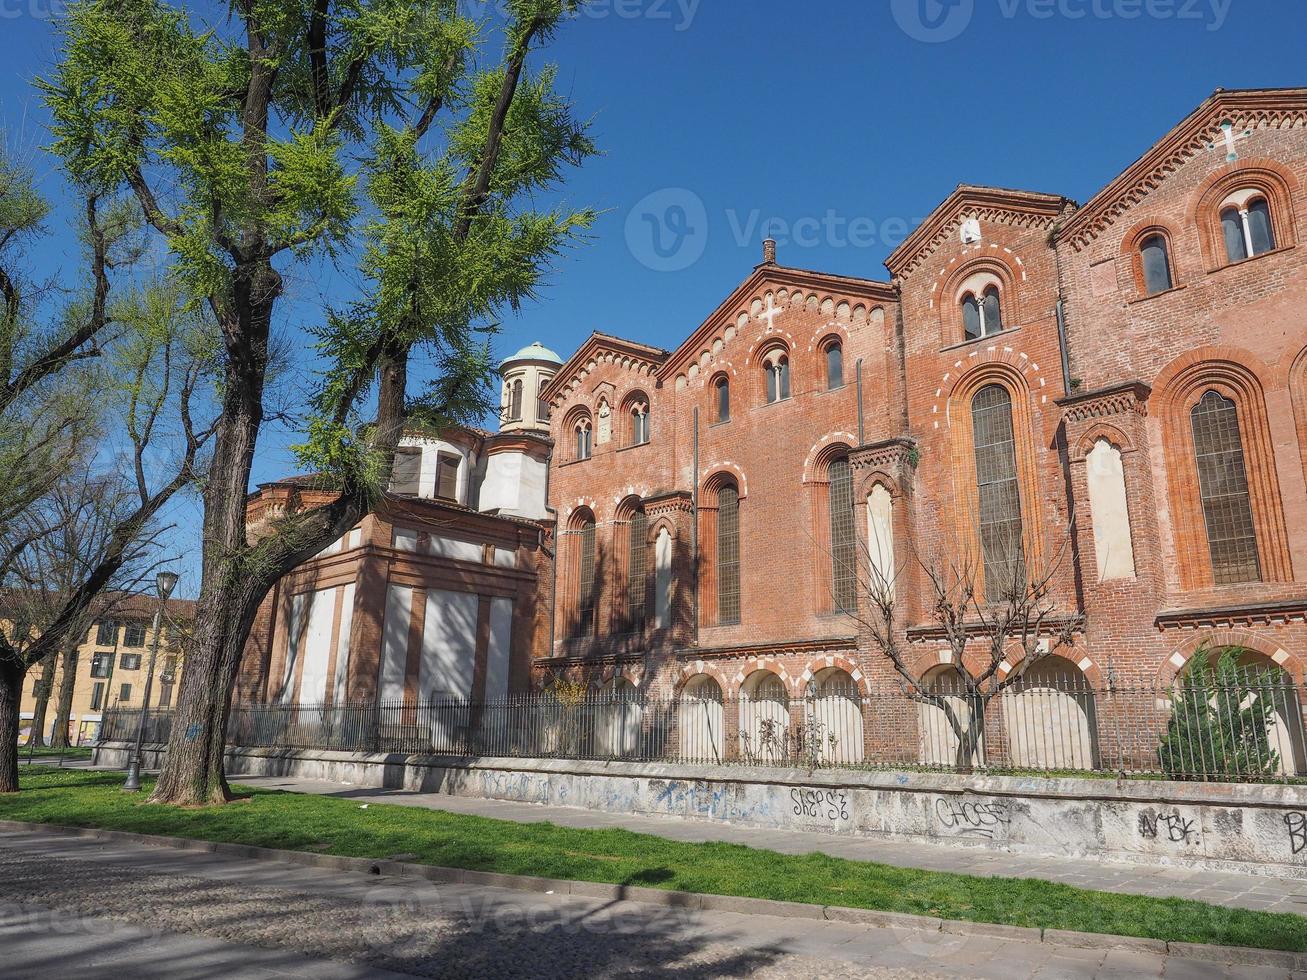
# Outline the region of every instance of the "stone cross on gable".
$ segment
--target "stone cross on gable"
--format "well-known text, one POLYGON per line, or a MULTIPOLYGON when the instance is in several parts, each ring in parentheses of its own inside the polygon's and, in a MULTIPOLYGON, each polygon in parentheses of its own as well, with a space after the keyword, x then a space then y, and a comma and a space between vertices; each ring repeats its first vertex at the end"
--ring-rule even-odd
POLYGON ((767 307, 759 316, 767 320, 769 331, 774 329, 774 319, 785 311, 781 308, 775 306, 773 297, 769 295, 767 299, 767 307))

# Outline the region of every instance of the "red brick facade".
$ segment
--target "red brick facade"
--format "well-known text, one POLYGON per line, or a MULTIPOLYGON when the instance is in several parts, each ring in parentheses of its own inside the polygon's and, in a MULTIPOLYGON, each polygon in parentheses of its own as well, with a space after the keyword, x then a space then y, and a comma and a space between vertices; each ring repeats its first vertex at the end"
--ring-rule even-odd
MULTIPOLYGON (((838 666, 861 688, 889 680, 889 668, 851 616, 837 611, 831 540, 833 462, 849 460, 856 531, 867 545, 869 494, 888 492, 895 557, 979 548, 974 409, 978 393, 997 387, 1011 406, 1014 465, 1025 553, 1037 560, 1067 549, 1070 557, 1054 586, 1061 607, 1085 615, 1085 629, 1065 658, 1092 683, 1168 681, 1203 641, 1245 645, 1304 681, 1307 649, 1307 257, 1298 243, 1307 233, 1307 90, 1217 93, 1083 207, 1054 195, 961 186, 887 260, 890 282, 832 276, 764 262, 672 353, 597 333, 566 363, 543 394, 552 407, 551 503, 560 527, 552 650, 534 664, 537 682, 561 673, 604 682, 617 670, 649 691, 670 695, 700 672, 715 678, 729 699, 757 669, 771 670, 795 698, 818 671, 838 666), (1214 391, 1237 419, 1259 573, 1242 582, 1217 585, 1195 453, 1194 407, 1214 391), (1245 209, 1264 199, 1275 247, 1230 263, 1221 218, 1226 204, 1245 209), (974 295, 978 310, 993 289, 1000 299, 1002 329, 969 340, 962 305, 974 295), (1171 287, 1148 296, 1141 248, 1159 236, 1166 242, 1171 287), (631 517, 644 508, 643 578, 633 579, 631 517), (1109 529, 1111 490, 1123 480, 1127 524, 1109 529), (738 558, 739 621, 720 597, 738 558), (769 402, 769 376, 787 362, 789 395, 769 402), (640 444, 629 407, 648 404, 650 439, 640 444), (834 341, 842 347, 842 383, 830 384, 827 348, 834 341), (645 627, 633 629, 630 611, 637 592, 644 594, 645 627), (729 385, 729 419, 719 420, 719 384, 729 385), (1090 479, 1099 458, 1121 476, 1090 479), (579 458, 578 428, 588 431, 590 458, 579 458), (668 571, 659 575, 659 534, 668 571)), ((897 591, 921 673, 942 662, 919 570, 906 560, 897 591)))

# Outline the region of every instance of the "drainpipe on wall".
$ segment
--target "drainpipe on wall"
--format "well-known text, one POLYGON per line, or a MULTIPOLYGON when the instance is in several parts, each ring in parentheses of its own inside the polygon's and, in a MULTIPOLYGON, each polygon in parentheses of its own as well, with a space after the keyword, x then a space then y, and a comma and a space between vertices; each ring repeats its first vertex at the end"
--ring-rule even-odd
MULTIPOLYGON (((557 589, 559 554, 559 541, 558 512, 549 502, 552 480, 552 461, 554 453, 552 447, 546 456, 545 499, 545 512, 552 515, 555 523, 555 537, 553 554, 551 560, 551 599, 548 654, 552 659, 555 649, 556 633, 557 589)), ((543 528, 540 533, 542 547, 543 545, 543 528)))
POLYGON ((865 445, 865 427, 862 372, 863 359, 859 358, 856 362, 855 372, 856 380, 857 413, 858 427, 858 446, 865 445))
POLYGON ((1071 386, 1065 312, 1065 300, 1059 297, 1056 306, 1056 311, 1059 347, 1064 391, 1064 396, 1071 393, 1071 386))
POLYGON ((700 615, 699 610, 699 554, 698 531, 699 495, 699 410, 697 406, 693 409, 693 444, 692 505, 691 547, 692 587, 693 643, 695 647, 699 646, 700 615))

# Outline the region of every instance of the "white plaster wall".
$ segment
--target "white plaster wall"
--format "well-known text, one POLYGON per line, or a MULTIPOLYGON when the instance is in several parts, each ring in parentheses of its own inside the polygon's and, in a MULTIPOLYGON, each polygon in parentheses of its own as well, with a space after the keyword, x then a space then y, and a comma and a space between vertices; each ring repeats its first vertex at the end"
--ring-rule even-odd
POLYGON ((404 700, 408 642, 414 592, 412 588, 392 584, 388 586, 383 623, 381 675, 379 689, 379 699, 384 702, 396 702, 404 700))
POLYGON ((438 590, 427 590, 424 627, 418 682, 419 696, 424 699, 443 700, 451 699, 470 700, 476 649, 479 598, 476 594, 438 590))
POLYGON ((481 511, 498 510, 506 514, 532 519, 543 519, 547 517, 545 495, 547 467, 543 461, 536 460, 524 453, 510 452, 491 455, 487 459, 485 475, 481 486, 478 506, 481 511))
POLYGON ((505 597, 495 597, 491 602, 490 638, 487 656, 485 691, 487 700, 503 699, 508 696, 512 632, 513 600, 505 597))
POLYGON ((314 592, 311 597, 310 608, 304 642, 303 665, 300 683, 299 704, 323 704, 326 699, 327 673, 336 596, 335 588, 314 592))
POLYGON ((668 629, 670 625, 672 550, 672 536, 666 527, 659 529, 655 544, 655 629, 668 629))
POLYGON ((873 488, 867 499, 868 529, 868 547, 872 573, 870 581, 871 588, 888 588, 892 595, 895 576, 893 529, 893 506, 891 493, 883 486, 878 484, 873 488))
POLYGON ((278 699, 281 704, 292 704, 294 697, 294 679, 299 659, 303 649, 305 622, 304 618, 308 596, 307 592, 292 596, 288 627, 288 639, 286 656, 278 699))
POLYGON ((419 447, 422 452, 419 480, 418 496, 431 499, 436 497, 437 461, 439 453, 453 454, 460 458, 456 499, 459 504, 467 505, 469 498, 469 474, 476 470, 477 456, 462 446, 436 439, 418 438, 410 436, 403 439, 401 445, 419 447))
POLYGON ((356 584, 350 583, 344 586, 344 590, 337 648, 337 654, 333 684, 333 703, 338 705, 344 703, 348 697, 348 672, 350 649, 350 643, 356 584))
POLYGON ((1086 458, 1088 493, 1093 526, 1096 562, 1100 581, 1135 577, 1135 567, 1122 460, 1119 450, 1104 439, 1100 439, 1086 458))

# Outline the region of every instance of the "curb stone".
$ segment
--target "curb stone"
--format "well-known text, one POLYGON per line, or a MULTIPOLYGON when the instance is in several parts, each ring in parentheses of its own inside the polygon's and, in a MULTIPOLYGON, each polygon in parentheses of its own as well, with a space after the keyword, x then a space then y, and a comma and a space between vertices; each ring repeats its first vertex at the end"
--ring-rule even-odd
POLYGON ((788 918, 818 919, 869 926, 1016 940, 1091 949, 1122 949, 1217 963, 1307 970, 1307 953, 1160 940, 1147 938, 973 922, 885 911, 686 892, 629 885, 578 881, 477 871, 393 860, 340 856, 132 832, 0 819, 0 832, 34 832, 219 855, 257 861, 269 861, 332 870, 424 879, 436 882, 485 885, 520 891, 540 892, 704 910, 725 911, 788 918))

